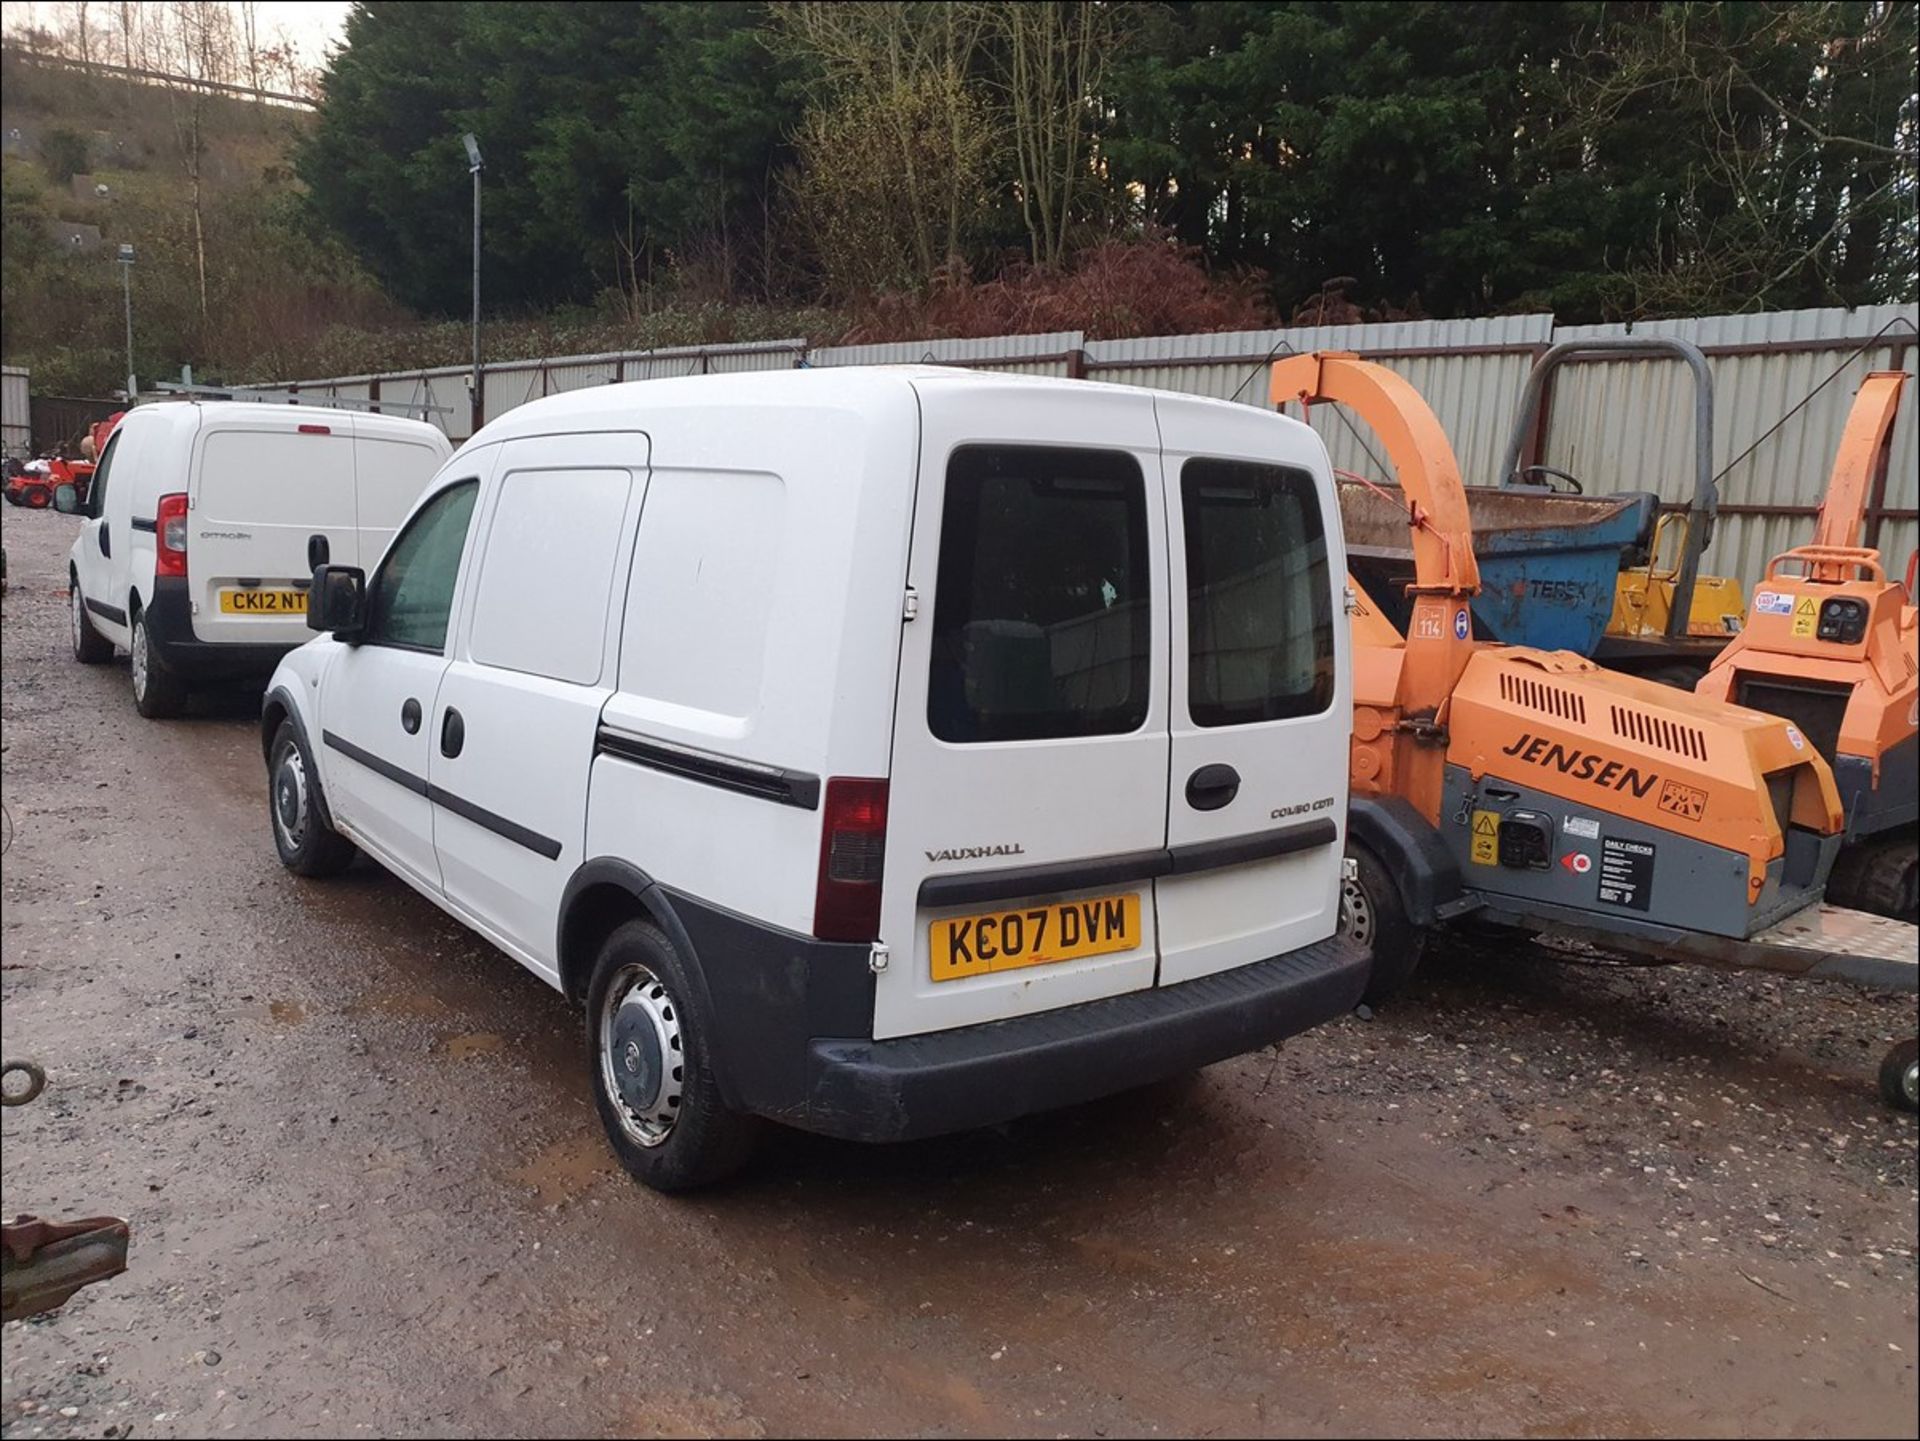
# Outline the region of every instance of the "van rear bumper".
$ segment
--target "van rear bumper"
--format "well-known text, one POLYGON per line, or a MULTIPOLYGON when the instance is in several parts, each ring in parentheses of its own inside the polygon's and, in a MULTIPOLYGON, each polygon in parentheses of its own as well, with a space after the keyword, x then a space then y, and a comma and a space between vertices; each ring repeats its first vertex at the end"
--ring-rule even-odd
POLYGON ((189 681, 220 681, 258 678, 263 683, 270 677, 281 659, 297 646, 282 644, 208 643, 197 638, 193 626, 188 578, 173 576, 154 577, 153 592, 144 609, 149 643, 162 666, 189 681))
POLYGON ((808 1047, 808 1091, 802 1114, 785 1113, 780 1119, 818 1133, 865 1141, 896 1141, 954 1132, 1099 1098, 1261 1048, 1343 1014, 1358 1004, 1370 970, 1369 952, 1337 936, 1295 952, 1168 987, 1141 991, 1019 1018, 894 1040, 813 1039, 808 1047))

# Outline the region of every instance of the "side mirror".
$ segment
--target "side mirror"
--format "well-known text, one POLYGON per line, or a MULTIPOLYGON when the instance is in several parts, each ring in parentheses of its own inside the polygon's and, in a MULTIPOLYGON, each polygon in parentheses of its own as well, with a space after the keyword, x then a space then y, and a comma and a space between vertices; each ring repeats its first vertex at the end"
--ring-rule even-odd
POLYGON ((365 573, 358 567, 322 565, 313 571, 306 622, 309 629, 332 633, 335 639, 349 642, 358 641, 365 624, 365 573))
POLYGON ((308 570, 316 570, 330 562, 330 540, 323 532, 310 535, 307 545, 308 570))
POLYGON ((56 510, 63 514, 79 514, 82 508, 79 501, 76 487, 70 483, 62 483, 54 489, 54 505, 56 510))

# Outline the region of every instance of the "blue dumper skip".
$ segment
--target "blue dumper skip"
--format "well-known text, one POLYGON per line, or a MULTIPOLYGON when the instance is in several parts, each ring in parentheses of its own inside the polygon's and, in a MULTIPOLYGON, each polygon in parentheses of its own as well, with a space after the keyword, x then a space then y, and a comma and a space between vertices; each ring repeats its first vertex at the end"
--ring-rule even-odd
MULTIPOLYGON (((1659 503, 1651 492, 1634 492, 1591 498, 1547 491, 1536 487, 1467 487, 1482 589, 1472 604, 1475 634, 1485 639, 1589 656, 1597 649, 1613 611, 1617 577, 1624 563, 1642 562, 1659 503)), ((1412 578, 1412 559, 1406 515, 1396 504, 1398 490, 1377 491, 1350 481, 1341 481, 1340 494, 1352 570, 1387 617, 1404 631, 1411 608, 1403 588, 1412 578)))

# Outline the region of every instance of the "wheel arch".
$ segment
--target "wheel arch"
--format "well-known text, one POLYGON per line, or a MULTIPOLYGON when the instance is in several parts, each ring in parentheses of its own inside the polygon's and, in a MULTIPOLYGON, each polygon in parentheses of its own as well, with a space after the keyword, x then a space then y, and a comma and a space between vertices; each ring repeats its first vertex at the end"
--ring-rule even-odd
POLYGON ((308 738, 304 723, 291 694, 283 686, 273 686, 266 692, 262 704, 260 739, 263 762, 271 766, 272 742, 281 724, 291 720, 310 754, 314 753, 308 738))
POLYGON ((698 1002, 711 1015, 711 996, 694 947, 665 890, 635 864, 613 857, 600 857, 583 862, 570 877, 562 895, 557 923, 556 950, 562 992, 576 1005, 584 1007, 596 957, 608 936, 619 926, 631 920, 648 920, 660 928, 686 963, 688 971, 701 991, 698 1002))
POLYGON ((1464 888, 1458 865, 1435 828, 1403 797, 1353 797, 1349 803, 1348 840, 1364 845, 1395 879, 1409 919, 1421 927, 1434 923, 1441 908, 1460 897, 1464 888))

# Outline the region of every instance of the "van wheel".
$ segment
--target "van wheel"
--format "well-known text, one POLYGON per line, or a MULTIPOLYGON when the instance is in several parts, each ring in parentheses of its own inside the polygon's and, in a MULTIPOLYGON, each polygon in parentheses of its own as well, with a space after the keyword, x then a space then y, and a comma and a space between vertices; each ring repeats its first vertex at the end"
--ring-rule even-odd
POLYGON ((614 930, 600 950, 588 992, 586 1038, 596 1106, 612 1148, 631 1176, 656 1190, 672 1193, 712 1184, 735 1174, 749 1159, 758 1131, 758 1120, 726 1108, 714 1079, 707 1045, 711 1029, 700 1011, 686 966, 669 939, 651 923, 631 920, 614 930))
POLYGON ((1399 990, 1412 975, 1424 950, 1426 934, 1410 920, 1393 876, 1367 847, 1356 842, 1349 842, 1348 856, 1356 862, 1356 878, 1342 882, 1339 925, 1340 933, 1371 950, 1373 959, 1363 1000, 1367 1005, 1376 1005, 1399 990))
POLYGON ((269 807, 276 850, 283 865, 295 874, 317 878, 332 876, 346 869, 355 854, 355 845, 334 829, 322 795, 317 770, 292 721, 283 721, 274 736, 269 753, 269 807))
POLYGON ((1892 1047, 1884 1056, 1879 1071, 1879 1088, 1883 1099, 1891 1106, 1911 1113, 1920 1110, 1920 1041, 1909 1039, 1892 1047))
POLYGON ((87 614, 83 596, 77 581, 73 579, 70 583, 70 603, 72 644, 74 659, 83 664, 97 664, 111 659, 114 653, 114 645, 95 630, 87 614))
POLYGON ((143 613, 135 612, 131 623, 130 670, 136 708, 143 717, 150 719, 176 717, 184 707, 187 697, 187 688, 177 675, 166 669, 152 649, 143 613))

